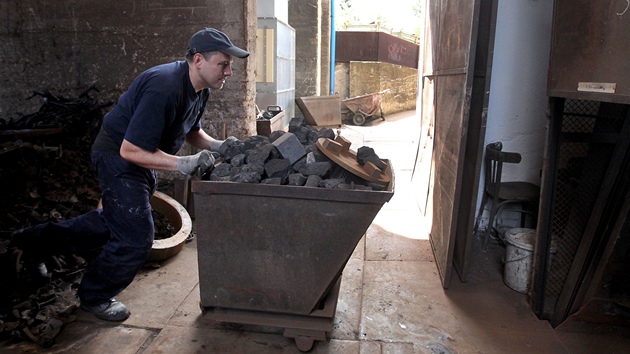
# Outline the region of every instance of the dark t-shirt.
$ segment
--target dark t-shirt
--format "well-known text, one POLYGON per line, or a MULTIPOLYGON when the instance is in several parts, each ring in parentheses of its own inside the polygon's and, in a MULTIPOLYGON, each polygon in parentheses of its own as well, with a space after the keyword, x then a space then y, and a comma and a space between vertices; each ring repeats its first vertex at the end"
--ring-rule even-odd
POLYGON ((187 133, 194 129, 200 129, 200 120, 203 114, 210 93, 210 89, 204 89, 196 93, 190 81, 187 61, 178 61, 171 63, 165 64, 154 67, 140 74, 133 82, 127 91, 123 93, 114 108, 104 117, 102 129, 94 144, 94 149, 114 150, 118 152, 124 139, 141 148, 152 152, 158 149, 170 154, 175 154, 183 145, 187 133))

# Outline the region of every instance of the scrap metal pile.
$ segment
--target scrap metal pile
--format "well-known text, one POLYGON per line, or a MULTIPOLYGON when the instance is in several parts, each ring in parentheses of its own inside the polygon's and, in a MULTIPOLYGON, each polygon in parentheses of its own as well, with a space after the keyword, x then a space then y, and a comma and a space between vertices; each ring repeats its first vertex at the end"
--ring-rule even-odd
POLYGON ((77 216, 95 208, 100 194, 97 180, 90 161, 90 147, 102 121, 102 108, 110 104, 98 102, 95 88, 90 88, 75 99, 58 97, 49 93, 36 93, 30 98, 39 97, 44 101, 39 111, 0 123, 0 192, 3 196, 0 201, 0 288, 4 289, 0 294, 0 340, 30 340, 44 347, 50 346, 64 323, 71 321, 78 304, 73 292, 91 255, 59 254, 38 258, 11 246, 11 233, 21 228, 49 221, 56 222, 77 216))

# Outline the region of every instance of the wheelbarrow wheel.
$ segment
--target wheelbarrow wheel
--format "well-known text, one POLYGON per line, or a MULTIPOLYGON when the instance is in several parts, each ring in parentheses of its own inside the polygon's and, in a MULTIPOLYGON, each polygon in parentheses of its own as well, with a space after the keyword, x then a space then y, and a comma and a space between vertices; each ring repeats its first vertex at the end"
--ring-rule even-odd
POLYGON ((366 116, 359 112, 358 112, 356 113, 355 113, 352 119, 354 125, 360 126, 364 124, 366 120, 366 116))

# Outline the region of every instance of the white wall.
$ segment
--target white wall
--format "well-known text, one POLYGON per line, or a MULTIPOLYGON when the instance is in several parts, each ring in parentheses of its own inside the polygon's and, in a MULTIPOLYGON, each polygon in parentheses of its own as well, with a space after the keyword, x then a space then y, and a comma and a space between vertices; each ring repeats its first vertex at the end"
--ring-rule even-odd
MULTIPOLYGON (((522 154, 522 162, 517 165, 504 165, 504 180, 521 180, 540 184, 540 173, 542 168, 544 144, 548 119, 546 113, 548 100, 546 95, 548 62, 549 56, 553 9, 553 0, 523 0, 515 1, 510 0, 498 2, 497 24, 492 72, 485 144, 497 141, 503 142, 503 151, 514 151, 522 154)), ((483 192, 480 185, 478 205, 483 192)))
POLYGON ((485 140, 486 144, 502 140, 505 151, 515 151, 522 154, 522 160, 519 165, 506 167, 505 178, 523 180, 539 184, 547 122, 546 112, 548 100, 546 95, 548 62, 549 58, 553 0, 520 0, 518 1, 499 1, 490 93, 487 127, 485 140))

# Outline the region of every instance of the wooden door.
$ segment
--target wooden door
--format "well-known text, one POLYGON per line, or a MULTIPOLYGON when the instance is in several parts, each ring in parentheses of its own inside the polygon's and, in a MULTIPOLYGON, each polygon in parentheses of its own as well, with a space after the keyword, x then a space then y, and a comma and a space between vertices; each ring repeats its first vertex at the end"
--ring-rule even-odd
MULTIPOLYGON (((480 9, 488 7, 482 4, 493 4, 495 0, 427 0, 425 8, 425 18, 422 71, 422 95, 421 114, 423 125, 423 136, 433 141, 430 175, 426 192, 426 210, 432 212, 432 222, 430 241, 443 286, 447 288, 450 283, 453 261, 457 264, 461 279, 465 282, 467 257, 472 239, 472 221, 476 202, 481 156, 480 150, 485 132, 483 106, 487 107, 487 91, 477 89, 473 95, 473 83, 479 87, 487 88, 486 71, 482 69, 484 81, 475 80, 475 58, 479 49, 477 45, 480 9), (476 107, 477 114, 471 119, 471 110, 476 107), (469 142, 469 129, 473 129, 474 135, 469 142), (472 172, 468 179, 464 181, 464 174, 472 172), (456 243, 459 250, 455 255, 456 243)), ((485 29, 484 43, 488 45, 489 35, 494 26, 485 29)), ((426 148, 421 140, 420 149, 426 148)), ((486 54, 491 51, 485 46, 486 54)), ((418 151, 419 160, 423 153, 418 151)), ((426 160, 419 163, 427 164, 426 160)))

